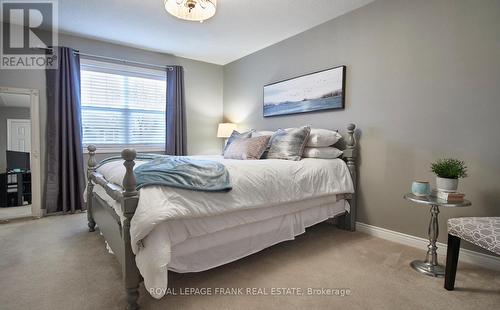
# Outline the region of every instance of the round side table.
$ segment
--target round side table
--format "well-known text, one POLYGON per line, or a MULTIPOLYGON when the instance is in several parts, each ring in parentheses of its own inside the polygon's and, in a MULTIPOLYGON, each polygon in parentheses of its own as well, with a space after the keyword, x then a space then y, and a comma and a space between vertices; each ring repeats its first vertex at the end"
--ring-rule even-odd
POLYGON ((439 207, 466 207, 471 205, 470 201, 466 200, 457 203, 445 201, 432 196, 418 196, 411 193, 404 195, 404 199, 420 204, 430 206, 431 217, 428 229, 429 242, 428 249, 425 260, 415 260, 410 263, 411 267, 417 271, 424 274, 435 277, 443 277, 445 273, 444 267, 438 263, 437 256, 437 248, 436 243, 439 233, 438 219, 439 207))

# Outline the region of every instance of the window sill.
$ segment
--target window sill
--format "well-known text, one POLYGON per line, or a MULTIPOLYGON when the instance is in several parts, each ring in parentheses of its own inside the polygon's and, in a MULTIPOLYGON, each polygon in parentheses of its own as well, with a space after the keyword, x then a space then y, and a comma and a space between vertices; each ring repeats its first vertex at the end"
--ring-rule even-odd
MULTIPOLYGON (((121 153, 124 149, 128 148, 135 149, 138 153, 157 152, 164 152, 165 148, 163 147, 149 146, 132 146, 134 145, 128 146, 116 147, 110 148, 109 146, 107 147, 99 147, 99 145, 96 145, 96 149, 95 153, 98 154, 117 154, 121 153)), ((88 154, 89 152, 86 146, 82 148, 84 154, 88 154)))

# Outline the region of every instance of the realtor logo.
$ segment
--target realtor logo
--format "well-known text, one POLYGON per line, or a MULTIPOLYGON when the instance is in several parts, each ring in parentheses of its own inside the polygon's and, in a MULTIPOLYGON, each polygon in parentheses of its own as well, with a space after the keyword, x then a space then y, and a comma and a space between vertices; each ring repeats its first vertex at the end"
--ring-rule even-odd
POLYGON ((1 13, 2 19, 0 65, 0 69, 37 69, 56 68, 57 62, 56 60, 57 56, 52 54, 52 50, 48 48, 58 45, 57 26, 57 2, 51 1, 29 1, 1 0, 1 13))

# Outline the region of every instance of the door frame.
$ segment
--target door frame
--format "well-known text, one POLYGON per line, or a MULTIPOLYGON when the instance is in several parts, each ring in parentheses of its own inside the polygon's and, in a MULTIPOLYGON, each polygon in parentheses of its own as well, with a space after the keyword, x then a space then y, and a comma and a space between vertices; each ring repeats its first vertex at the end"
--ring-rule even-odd
MULTIPOLYGON (((31 120, 29 119, 7 119, 7 150, 11 149, 12 145, 11 136, 11 129, 12 121, 18 121, 16 122, 22 121, 26 121, 30 123, 30 130, 32 130, 31 125, 31 120)), ((30 134, 31 136, 31 133, 30 134)))
POLYGON ((40 134, 41 130, 40 124, 39 101, 39 90, 37 89, 16 88, 8 87, 0 87, 0 93, 19 94, 30 95, 30 108, 31 130, 31 144, 30 161, 32 196, 32 203, 31 205, 32 217, 39 218, 43 216, 41 205, 42 205, 42 197, 41 184, 42 186, 41 169, 40 134))

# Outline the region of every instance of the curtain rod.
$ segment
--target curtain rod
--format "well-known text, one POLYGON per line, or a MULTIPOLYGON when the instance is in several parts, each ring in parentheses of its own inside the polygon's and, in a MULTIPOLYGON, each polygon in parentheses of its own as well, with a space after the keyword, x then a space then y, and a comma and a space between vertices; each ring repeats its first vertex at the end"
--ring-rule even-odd
MULTIPOLYGON (((171 66, 163 65, 165 66, 153 64, 141 62, 133 61, 122 59, 111 57, 97 55, 85 53, 83 53, 78 50, 74 50, 74 53, 84 57, 101 59, 106 60, 123 63, 126 64, 133 64, 137 65, 150 67, 154 68, 158 68, 170 70, 173 70, 173 66, 171 66)), ((53 49, 54 48, 50 48, 40 47, 39 49, 47 50, 52 51, 53 49)))

